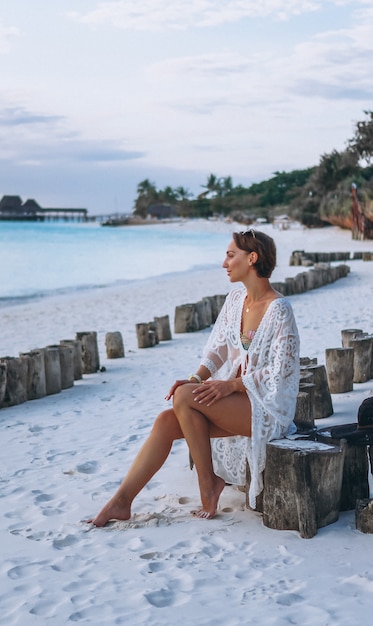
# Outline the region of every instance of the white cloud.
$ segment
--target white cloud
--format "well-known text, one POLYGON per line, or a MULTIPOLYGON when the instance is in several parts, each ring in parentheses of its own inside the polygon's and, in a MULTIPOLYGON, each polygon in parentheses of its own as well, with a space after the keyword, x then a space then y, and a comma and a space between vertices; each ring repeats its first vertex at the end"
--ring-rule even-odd
POLYGON ((5 53, 9 52, 10 48, 10 40, 19 35, 19 30, 15 27, 7 27, 3 25, 0 19, 0 53, 5 53))
POLYGON ((191 55, 167 59, 148 66, 148 72, 159 85, 172 82, 175 96, 171 100, 173 105, 190 112, 204 114, 221 106, 244 107, 266 101, 266 106, 281 100, 288 101, 294 94, 309 99, 320 98, 324 100, 370 100, 373 95, 372 79, 373 55, 373 9, 369 8, 359 13, 360 22, 353 20, 348 28, 327 31, 312 36, 304 42, 298 43, 288 52, 284 51, 280 55, 276 49, 270 49, 265 53, 247 55, 232 49, 196 55, 191 55), (182 102, 177 102, 179 82, 182 102), (188 95, 185 99, 185 90, 188 95))
MULTIPOLYGON (((146 30, 151 31, 169 29, 184 29, 190 27, 212 27, 224 24, 236 22, 244 18, 265 17, 272 17, 279 20, 285 20, 293 16, 318 10, 325 4, 320 0, 220 0, 218 4, 215 0, 165 0, 142 0, 140 4, 137 0, 116 0, 118 1, 99 2, 94 9, 85 13, 80 13, 76 11, 67 13, 71 18, 95 27, 107 24, 124 30, 146 30)), ((334 0, 333 4, 345 4, 347 0, 334 0)))

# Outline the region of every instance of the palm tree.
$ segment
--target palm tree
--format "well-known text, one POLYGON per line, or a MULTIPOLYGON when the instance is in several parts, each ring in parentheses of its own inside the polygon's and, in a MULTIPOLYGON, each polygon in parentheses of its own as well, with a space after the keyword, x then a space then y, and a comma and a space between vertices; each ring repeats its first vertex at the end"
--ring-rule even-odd
POLYGON ((134 213, 144 218, 148 215, 148 207, 157 201, 159 197, 159 193, 156 188, 155 183, 150 182, 147 178, 139 183, 137 187, 137 191, 138 195, 135 201, 135 208, 134 213))
POLYGON ((187 189, 181 186, 180 186, 175 189, 175 194, 176 192, 177 199, 182 201, 190 199, 192 196, 191 192, 187 189))
POLYGON ((211 173, 205 185, 201 186, 207 190, 207 191, 200 195, 205 197, 209 194, 207 193, 217 194, 220 188, 219 180, 215 175, 211 173))
POLYGON ((219 179, 218 184, 219 185, 218 194, 224 197, 228 195, 230 195, 233 190, 233 183, 231 175, 226 177, 223 177, 219 179))

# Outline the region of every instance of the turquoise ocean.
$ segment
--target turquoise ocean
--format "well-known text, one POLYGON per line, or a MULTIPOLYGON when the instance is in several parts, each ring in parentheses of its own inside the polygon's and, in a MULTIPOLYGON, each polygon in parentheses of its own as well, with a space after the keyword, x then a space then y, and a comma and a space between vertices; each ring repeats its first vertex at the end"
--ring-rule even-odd
POLYGON ((0 222, 0 306, 77 290, 121 284, 169 274, 219 266, 223 260, 227 242, 227 234, 203 229, 203 223, 199 229, 184 228, 183 224, 112 227, 103 227, 98 223, 56 222, 5 222, 0 222))

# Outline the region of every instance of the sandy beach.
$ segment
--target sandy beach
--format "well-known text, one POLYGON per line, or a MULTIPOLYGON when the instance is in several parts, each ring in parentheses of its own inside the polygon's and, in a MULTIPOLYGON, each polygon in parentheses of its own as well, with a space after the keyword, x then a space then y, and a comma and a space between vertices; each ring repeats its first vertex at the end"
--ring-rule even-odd
MULTIPOLYGON (((237 626, 241 624, 319 626, 356 626, 367 621, 373 602, 373 536, 355 530, 355 511, 342 512, 337 522, 321 529, 313 539, 303 540, 297 531, 274 531, 263 526, 261 515, 245 508, 245 495, 235 487, 224 488, 217 517, 209 521, 193 518, 189 512, 200 503, 195 471, 190 471, 186 442, 176 442, 167 463, 134 502, 132 519, 127 522, 115 522, 100 530, 83 522, 97 512, 117 487, 160 410, 169 405, 164 398, 174 380, 186 376, 196 369, 209 330, 179 335, 150 349, 138 350, 135 323, 151 321, 156 316, 169 315, 172 331, 175 306, 211 295, 228 293, 230 286, 222 267, 131 283, 121 287, 106 287, 0 308, 0 354, 12 356, 74 337, 76 332, 97 330, 101 364, 107 371, 85 376, 71 388, 53 396, 0 410, 1 559, 0 624, 21 626, 71 623, 170 626, 174 624, 237 626), (125 359, 107 360, 105 350, 105 333, 120 330, 125 344, 125 359)), ((356 328, 373 333, 373 263, 351 259, 349 276, 317 290, 290 297, 301 338, 301 356, 315 357, 325 364, 325 349, 341 346, 341 329, 356 328)), ((297 227, 282 232, 267 224, 262 229, 276 239, 279 262, 272 279, 279 282, 305 269, 288 265, 291 251, 373 251, 373 241, 352 241, 350 232, 333 227, 308 230, 297 227)), ((332 396, 334 414, 317 426, 354 422, 363 399, 373 395, 373 380, 355 385, 352 392, 332 396)), ((226 231, 228 244, 235 225, 209 221, 202 228, 226 231)), ((189 222, 169 228, 201 228, 201 222, 189 222)))

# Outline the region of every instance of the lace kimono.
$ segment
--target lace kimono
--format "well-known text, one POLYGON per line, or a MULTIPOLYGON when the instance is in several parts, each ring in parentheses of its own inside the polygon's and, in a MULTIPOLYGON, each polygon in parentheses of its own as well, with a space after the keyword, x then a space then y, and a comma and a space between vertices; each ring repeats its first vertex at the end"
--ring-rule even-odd
POLYGON ((229 483, 243 485, 246 480, 246 459, 249 463, 251 475, 249 493, 249 503, 252 508, 256 509, 256 498, 263 489, 262 474, 265 464, 266 443, 271 440, 284 437, 292 428, 297 394, 299 389, 299 340, 297 328, 291 306, 285 298, 279 298, 272 301, 267 309, 248 349, 243 348, 240 337, 242 310, 247 290, 241 288, 233 290, 229 293, 205 347, 202 363, 210 372, 212 378, 229 379, 236 377, 240 366, 242 379, 251 403, 252 413, 252 437, 235 436, 211 440, 214 470, 229 483))

